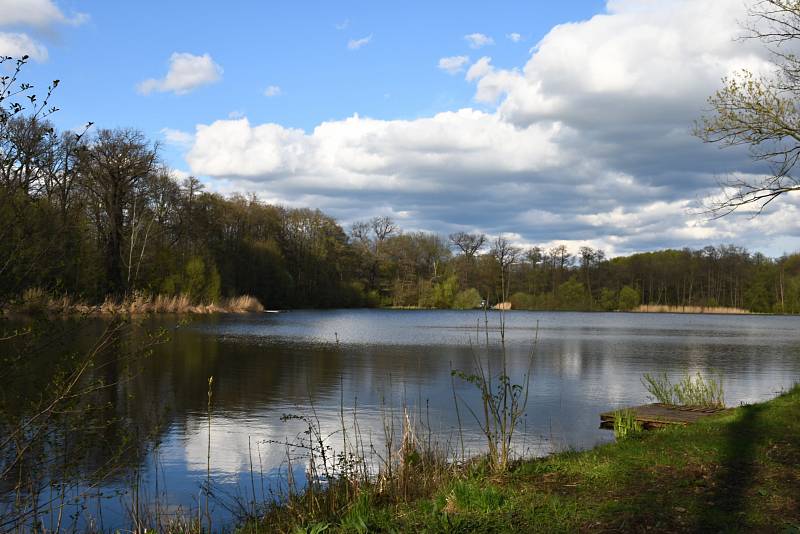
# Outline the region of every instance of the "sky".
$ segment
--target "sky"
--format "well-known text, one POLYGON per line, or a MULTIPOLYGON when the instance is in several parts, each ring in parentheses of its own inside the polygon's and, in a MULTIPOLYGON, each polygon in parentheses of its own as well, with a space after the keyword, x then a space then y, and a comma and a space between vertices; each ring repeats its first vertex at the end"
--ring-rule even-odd
POLYGON ((344 225, 378 215, 391 215, 406 231, 474 231, 506 236, 520 245, 601 247, 609 254, 732 243, 775 256, 800 249, 800 199, 787 195, 758 217, 748 211, 711 221, 702 212, 702 202, 720 193, 720 180, 765 172, 742 150, 707 145, 691 135, 692 123, 708 110, 707 98, 720 86, 722 78, 746 68, 756 73, 771 73, 770 57, 759 43, 740 39, 747 12, 744 0, 621 0, 458 2, 238 2, 162 1, 0 0, 0 54, 32 56, 24 77, 41 88, 54 78, 62 80, 52 101, 61 109, 51 118, 61 129, 77 128, 91 120, 96 128, 135 127, 159 144, 160 155, 177 179, 194 174, 212 191, 255 193, 263 200, 292 207, 320 208, 344 225))

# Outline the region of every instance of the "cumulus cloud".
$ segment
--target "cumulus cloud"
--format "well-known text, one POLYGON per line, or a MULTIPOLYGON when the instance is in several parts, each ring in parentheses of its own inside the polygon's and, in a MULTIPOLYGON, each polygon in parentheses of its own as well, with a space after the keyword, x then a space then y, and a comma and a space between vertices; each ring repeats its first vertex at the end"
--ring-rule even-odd
POLYGON ((719 150, 690 136, 691 121, 702 114, 707 96, 717 88, 722 77, 743 68, 765 73, 773 68, 765 51, 755 42, 735 40, 746 9, 738 0, 611 0, 605 13, 584 21, 556 26, 535 46, 526 64, 502 69, 485 56, 471 64, 464 77, 475 86, 475 98, 483 110, 466 108, 411 120, 380 120, 357 116, 324 122, 309 132, 276 124, 252 124, 245 118, 198 125, 186 160, 193 173, 208 176, 227 188, 257 191, 265 198, 320 207, 347 222, 378 213, 406 214, 405 227, 448 232, 457 229, 477 229, 492 234, 517 232, 522 243, 596 244, 613 254, 667 246, 679 247, 731 241, 764 249, 800 237, 800 198, 786 197, 768 215, 750 221, 747 212, 717 221, 706 221, 691 209, 700 200, 718 192, 717 179, 731 173, 763 172, 741 149, 719 150))
POLYGON ((78 13, 68 17, 50 0, 0 0, 0 26, 12 26, 16 25, 27 26, 33 26, 39 28, 48 28, 57 24, 69 24, 76 25, 85 22, 88 18, 87 14, 78 13))
POLYGON ((140 93, 145 95, 155 92, 172 92, 178 95, 183 95, 201 86, 215 83, 221 79, 223 69, 215 63, 209 54, 197 55, 176 52, 171 55, 169 69, 165 77, 161 79, 146 79, 136 87, 140 93))
POLYGON ((477 49, 486 46, 495 44, 493 38, 481 33, 473 33, 464 36, 464 38, 469 44, 470 48, 477 49))
POLYGON ((336 189, 359 188, 402 189, 408 185, 433 189, 448 189, 459 184, 440 181, 427 184, 429 173, 435 173, 445 166, 450 177, 461 184, 471 181, 480 182, 486 172, 515 172, 553 167, 561 158, 551 140, 559 125, 532 125, 523 130, 501 120, 497 116, 474 110, 465 109, 455 112, 444 112, 427 119, 386 121, 354 116, 347 119, 322 123, 310 134, 275 124, 251 125, 247 119, 217 121, 210 125, 198 125, 195 143, 187 158, 192 169, 205 175, 253 177, 276 182, 289 179, 298 185, 336 189))
POLYGON ((469 62, 469 56, 453 56, 440 58, 438 64, 438 68, 452 75, 453 75, 463 70, 464 66, 469 62))
POLYGON ((21 57, 27 54, 32 59, 36 61, 45 61, 49 55, 46 47, 34 40, 24 33, 18 33, 0 32, 0 55, 16 57, 21 57))
POLYGON ((493 71, 493 67, 491 65, 491 58, 487 56, 483 56, 472 65, 471 65, 466 75, 466 81, 472 81, 484 77, 493 71))
POLYGON ((348 49, 353 50, 357 50, 370 43, 372 39, 372 34, 365 37, 357 39, 350 39, 347 45, 348 49))
POLYGON ((264 96, 269 97, 274 97, 279 96, 282 94, 282 90, 280 86, 276 85, 269 85, 265 90, 264 92, 264 96))
POLYGON ((168 128, 162 128, 160 131, 167 143, 178 146, 187 147, 193 143, 194 137, 191 133, 180 130, 168 128))
POLYGON ((515 43, 519 42, 523 39, 521 34, 516 32, 513 32, 506 35, 506 37, 510 40, 515 43))
MULTIPOLYGON (((78 25, 88 20, 88 15, 78 14, 68 17, 50 0, 0 0, 0 27, 12 27, 16 29, 24 29, 33 28, 39 30, 49 30, 60 24, 78 25)), ((44 62, 48 57, 47 47, 31 37, 27 32, 0 32, 0 55, 16 57, 27 55, 35 61, 44 62)))

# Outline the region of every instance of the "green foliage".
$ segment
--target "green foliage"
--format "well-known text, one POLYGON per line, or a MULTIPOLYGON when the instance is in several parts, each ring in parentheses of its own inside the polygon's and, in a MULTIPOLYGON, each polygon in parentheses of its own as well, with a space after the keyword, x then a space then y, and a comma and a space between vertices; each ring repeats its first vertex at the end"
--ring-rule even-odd
POLYGON ((622 409, 614 412, 614 429, 615 437, 619 440, 638 434, 643 430, 642 426, 636 419, 636 415, 634 411, 629 409, 622 409))
POLYGON ((536 309, 536 302, 535 298, 531 295, 527 293, 523 292, 515 292, 509 299, 512 304, 512 309, 525 310, 531 310, 536 309))
POLYGON ((185 265, 182 273, 170 275, 163 280, 158 288, 160 294, 169 295, 185 294, 189 296, 192 301, 200 303, 214 303, 220 300, 221 280, 219 273, 213 263, 207 263, 201 256, 196 256, 189 259, 185 265))
POLYGON ((469 373, 459 370, 452 370, 451 375, 473 385, 480 393, 481 405, 477 410, 466 404, 467 410, 471 413, 486 439, 488 461, 493 471, 497 473, 505 472, 509 468, 513 446, 514 435, 527 407, 530 389, 530 381, 538 338, 538 322, 535 337, 528 356, 527 367, 520 383, 514 383, 507 372, 507 357, 504 333, 504 323, 501 322, 500 353, 499 362, 494 363, 499 366, 499 370, 493 371, 489 358, 493 358, 488 341, 484 349, 488 352, 486 365, 477 353, 473 354, 475 372, 469 373))
POLYGON ((620 291, 618 299, 619 309, 625 311, 629 311, 634 309, 640 305, 641 301, 641 296, 637 290, 628 286, 624 286, 620 291))
POLYGON ((607 311, 614 311, 619 307, 616 293, 611 289, 604 286, 601 291, 599 301, 598 303, 601 309, 607 311))
POLYGON ((642 379, 642 383, 653 398, 658 402, 664 404, 673 405, 675 404, 674 393, 674 387, 665 372, 660 376, 654 376, 646 372, 642 379))
POLYGON ((330 523, 320 522, 315 522, 305 527, 296 527, 292 534, 322 534, 323 532, 327 532, 330 527, 330 523))
POLYGON ((458 289, 458 278, 454 275, 450 275, 439 283, 434 285, 432 299, 433 307, 445 309, 452 308, 458 289))
POLYGON ((693 377, 688 374, 677 384, 672 384, 666 374, 656 377, 646 373, 641 381, 650 394, 659 402, 670 405, 718 408, 724 407, 724 391, 721 379, 705 379, 699 372, 693 377))
POLYGON ((693 406, 712 407, 717 408, 724 407, 724 392, 721 379, 704 379, 699 372, 693 377, 687 374, 680 383, 675 386, 675 393, 679 405, 686 406, 693 406))
POLYGON ((584 285, 573 277, 559 286, 557 294, 561 309, 568 310, 579 310, 587 308, 587 294, 584 285))
POLYGON ((770 305, 770 298, 769 293, 761 281, 755 281, 745 292, 745 303, 748 309, 755 312, 765 313, 769 313, 773 310, 770 305))
POLYGON ((482 300, 481 296, 475 287, 458 292, 453 300, 452 307, 455 309, 474 309, 480 307, 482 300))
POLYGON ((507 501, 506 496, 497 488, 490 485, 486 485, 483 481, 477 480, 459 480, 454 483, 446 494, 444 508, 450 506, 453 512, 464 511, 483 513, 491 513, 502 507, 507 501))

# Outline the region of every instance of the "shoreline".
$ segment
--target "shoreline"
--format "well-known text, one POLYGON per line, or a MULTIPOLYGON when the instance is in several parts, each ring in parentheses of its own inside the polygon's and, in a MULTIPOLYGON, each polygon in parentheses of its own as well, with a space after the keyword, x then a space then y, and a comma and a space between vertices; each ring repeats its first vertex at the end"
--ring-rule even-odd
POLYGON ((6 317, 32 315, 110 317, 124 315, 134 316, 155 315, 196 315, 262 313, 266 311, 264 307, 256 298, 246 295, 222 299, 209 303, 195 302, 187 295, 179 295, 173 296, 136 294, 131 297, 119 299, 108 297, 100 304, 91 305, 81 301, 74 300, 68 296, 54 298, 41 291, 30 291, 23 295, 22 300, 0 309, 0 317, 6 317))
POLYGON ((365 531, 416 531, 439 532, 461 531, 536 532, 623 531, 673 532, 678 531, 790 531, 800 525, 800 509, 797 496, 800 492, 800 439, 800 384, 768 401, 738 407, 687 426, 649 431, 583 451, 562 451, 546 457, 518 460, 505 475, 492 475, 477 457, 412 498, 383 495, 379 486, 357 487, 334 512, 298 511, 307 495, 295 495, 296 501, 272 507, 263 516, 239 526, 237 532, 310 532, 314 525, 324 526, 325 532, 349 532, 352 525, 363 525, 365 531))

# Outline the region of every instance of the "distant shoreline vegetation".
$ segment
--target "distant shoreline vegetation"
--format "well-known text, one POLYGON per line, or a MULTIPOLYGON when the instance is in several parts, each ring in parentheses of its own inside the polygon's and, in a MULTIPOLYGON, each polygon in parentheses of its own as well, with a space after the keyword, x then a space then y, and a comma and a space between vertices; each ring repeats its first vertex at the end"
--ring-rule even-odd
MULTIPOLYGON (((141 254, 141 275, 132 279, 128 292, 120 296, 65 282, 67 272, 53 268, 51 263, 24 264, 9 263, 12 275, 17 267, 25 267, 25 275, 37 284, 25 287, 24 279, 0 278, 0 315, 15 313, 81 314, 90 315, 174 313, 233 313, 269 309, 349 308, 358 307, 406 309, 479 309, 483 306, 536 311, 619 311, 649 313, 764 314, 800 314, 800 253, 772 259, 732 246, 657 251, 606 259, 602 251, 583 247, 579 255, 573 255, 565 248, 519 250, 500 237, 489 247, 469 254, 452 250, 453 236, 448 241, 433 233, 404 233, 397 228, 380 239, 370 235, 366 241, 345 234, 334 220, 310 210, 290 210, 236 197, 229 199, 204 193, 195 202, 204 197, 225 209, 253 210, 252 216, 271 215, 277 238, 257 245, 252 239, 238 244, 240 257, 226 253, 222 256, 193 254, 183 263, 157 249, 141 254), (309 242, 306 234, 319 223, 334 231, 335 238, 326 244, 309 242), (290 225, 296 230, 291 239, 279 240, 282 225, 290 225), (297 231, 296 224, 310 225, 305 231, 297 231), (294 251, 297 247, 306 252, 300 257, 294 251), (171 262, 159 263, 168 256, 171 262)), ((77 258, 67 255, 55 263, 63 267, 75 260, 91 272, 78 273, 75 280, 102 279, 101 272, 79 253, 77 258)), ((34 238, 24 244, 37 246, 34 238)), ((218 246, 207 243, 208 252, 218 246)))
POLYGON ((0 309, 0 317, 19 314, 26 315, 76 315, 99 316, 164 314, 209 314, 220 313, 224 314, 261 312, 265 309, 258 300, 248 295, 221 299, 210 302, 197 301, 185 294, 168 296, 162 295, 149 295, 142 293, 120 299, 108 297, 100 304, 91 304, 65 296, 53 296, 38 288, 25 291, 19 300, 7 305, 5 309, 0 309))
MULTIPOLYGON (((196 315, 258 313, 266 311, 263 305, 254 297, 246 295, 207 302, 197 300, 186 294, 172 295, 152 295, 141 293, 119 299, 108 297, 101 303, 92 304, 63 295, 59 296, 52 295, 39 288, 25 290, 21 297, 0 309, 0 316, 29 315, 70 316, 74 315, 97 316, 167 314, 192 314, 196 315)), ((573 308, 569 309, 524 307, 531 304, 530 296, 516 294, 513 301, 501 302, 487 308, 493 311, 533 311, 554 312, 559 311, 700 314, 744 315, 755 313, 745 309, 715 306, 678 306, 642 304, 628 310, 612 309, 573 308)), ((483 300, 471 300, 476 292, 468 291, 453 301, 454 305, 448 308, 413 306, 383 306, 383 309, 400 310, 483 310, 483 300)))

